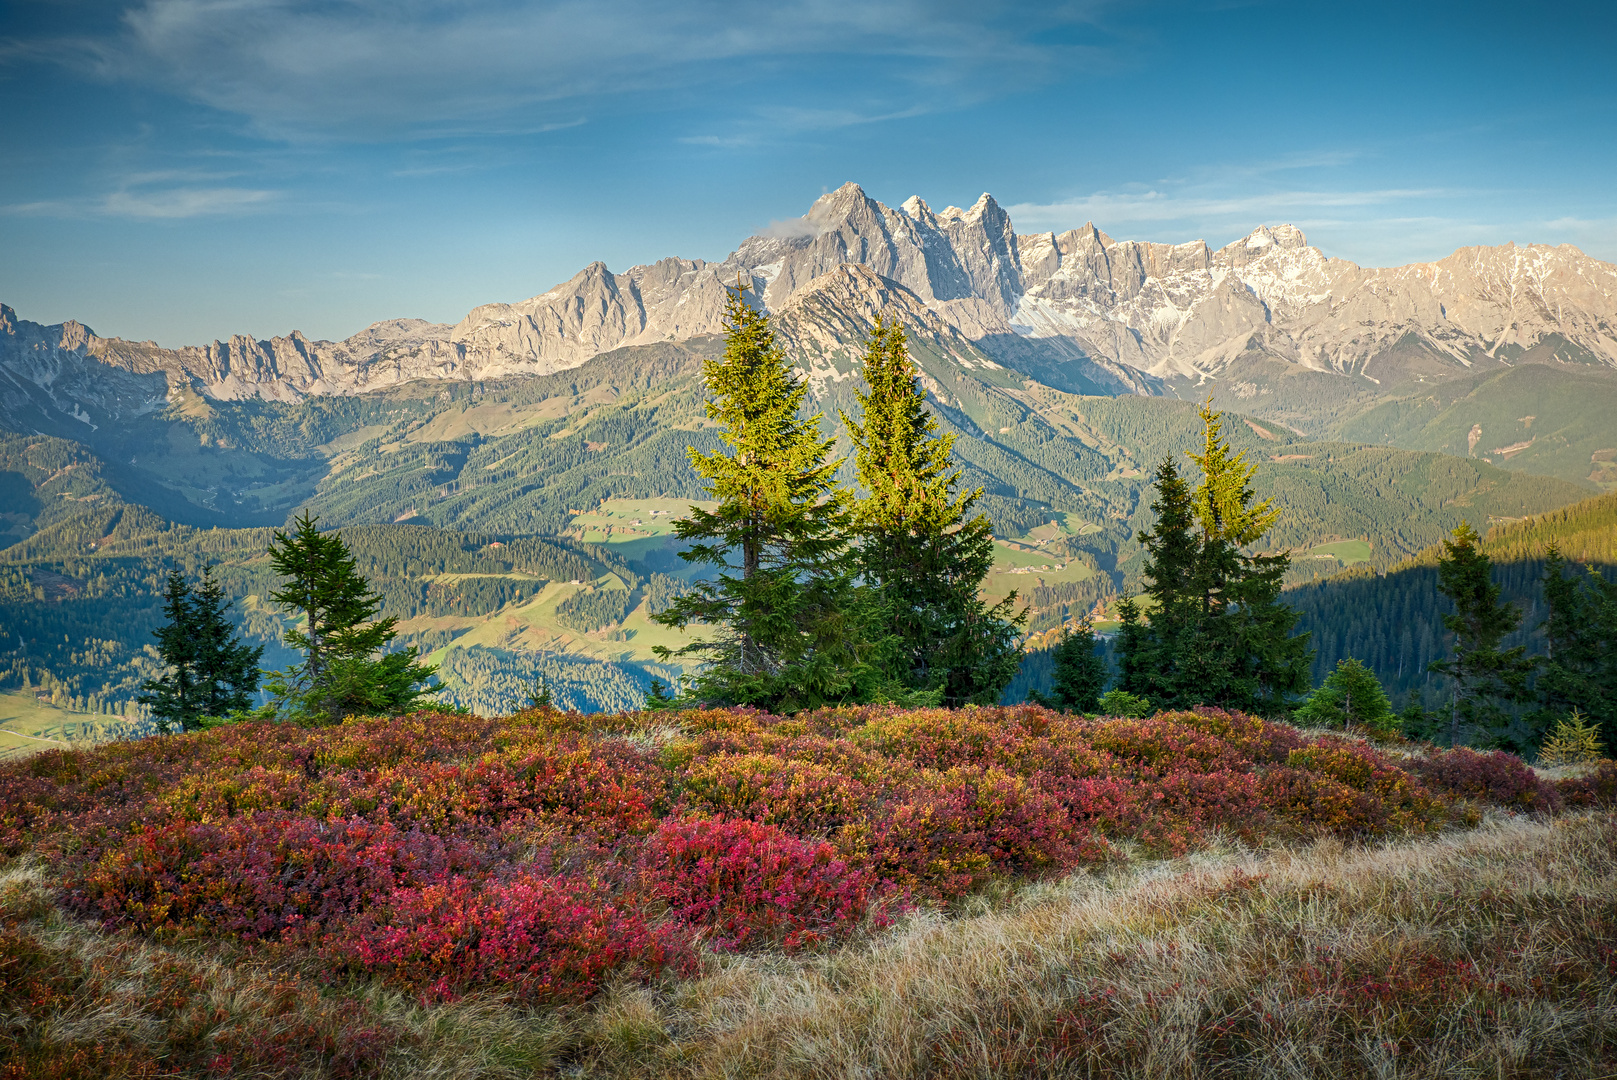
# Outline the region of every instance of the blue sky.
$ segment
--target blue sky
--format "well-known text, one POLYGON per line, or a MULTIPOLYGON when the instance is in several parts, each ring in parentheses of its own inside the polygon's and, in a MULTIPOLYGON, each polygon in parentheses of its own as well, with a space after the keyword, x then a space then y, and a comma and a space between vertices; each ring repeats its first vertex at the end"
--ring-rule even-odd
POLYGON ((815 0, 751 4, 630 0, 525 3, 476 0, 0 0, 0 300, 40 323, 77 317, 101 333, 180 346, 239 333, 343 337, 382 317, 415 316, 453 323, 475 304, 533 296, 599 258, 615 270, 668 255, 720 259, 750 232, 802 213, 817 195, 851 178, 889 205, 917 193, 937 208, 993 192, 1023 232, 1096 224, 1116 237, 1223 244, 1264 223, 1295 222, 1328 254, 1378 266, 1438 258, 1465 244, 1564 242, 1617 262, 1617 3, 1059 2, 1032 4, 815 0))

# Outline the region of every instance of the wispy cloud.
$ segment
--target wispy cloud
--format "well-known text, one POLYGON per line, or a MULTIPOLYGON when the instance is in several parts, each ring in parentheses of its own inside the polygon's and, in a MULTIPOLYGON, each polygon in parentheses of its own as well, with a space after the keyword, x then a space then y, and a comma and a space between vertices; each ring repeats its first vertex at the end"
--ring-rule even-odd
POLYGON ((171 220, 215 216, 233 216, 264 210, 278 199, 279 191, 236 187, 171 187, 159 188, 130 186, 98 196, 74 199, 36 201, 0 207, 7 214, 19 216, 79 218, 106 217, 139 220, 171 220))
POLYGON ((235 214, 260 208, 277 197, 275 191, 229 187, 211 188, 173 188, 161 190, 121 191, 108 194, 102 202, 101 212, 111 216, 150 219, 170 219, 235 214))
POLYGON ((680 137, 676 141, 682 144, 720 149, 733 149, 756 145, 761 141, 754 135, 732 135, 700 134, 680 137))
POLYGON ((127 9, 115 34, 10 43, 12 54, 34 60, 51 55, 109 79, 166 87, 199 102, 246 117, 259 132, 284 136, 377 139, 523 129, 541 132, 576 122, 580 102, 590 99, 632 100, 638 108, 664 106, 705 88, 743 85, 846 63, 859 64, 867 82, 885 82, 889 101, 875 110, 850 101, 804 102, 786 121, 821 129, 904 115, 951 100, 977 99, 1053 76, 1096 50, 1051 31, 1081 27, 1114 0, 1051 4, 1023 0, 994 4, 938 3, 925 0, 794 0, 742 7, 722 0, 555 0, 539 3, 499 0, 144 0, 127 9))
POLYGON ((757 235, 782 239, 814 238, 826 232, 827 225, 806 215, 801 217, 773 221, 767 226, 759 230, 757 235))
POLYGON ((1313 217, 1326 210, 1380 206, 1455 196, 1458 192, 1435 188, 1413 189, 1337 190, 1280 190, 1228 195, 1194 194, 1154 189, 1135 192, 1100 192, 1048 203, 1020 203, 1006 207, 1020 231, 1060 230, 1091 221, 1101 226, 1172 224, 1238 218, 1258 223, 1274 220, 1276 215, 1304 213, 1313 217))

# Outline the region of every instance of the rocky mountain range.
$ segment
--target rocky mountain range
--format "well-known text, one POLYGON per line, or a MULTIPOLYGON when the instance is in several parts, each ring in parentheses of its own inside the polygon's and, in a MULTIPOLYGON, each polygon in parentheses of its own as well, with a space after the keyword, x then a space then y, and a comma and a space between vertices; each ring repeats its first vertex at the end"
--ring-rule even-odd
POLYGON ((1091 225, 1061 233, 1018 235, 1005 211, 986 193, 969 208, 934 211, 918 197, 889 208, 850 183, 819 198, 805 215, 749 238, 722 263, 670 258, 614 274, 600 262, 528 301, 478 306, 453 326, 406 318, 380 322, 340 342, 314 341, 297 332, 263 341, 244 336, 179 350, 99 336, 78 322, 39 326, 0 304, 0 417, 11 430, 67 433, 161 410, 185 389, 214 400, 359 394, 416 380, 487 380, 565 371, 614 348, 695 338, 721 331, 724 287, 744 282, 781 321, 784 335, 814 354, 855 341, 869 321, 851 318, 845 305, 896 304, 952 342, 952 351, 1030 374, 1065 391, 1098 394, 1155 394, 1209 381, 1243 397, 1257 392, 1246 360, 1279 363, 1279 371, 1318 372, 1359 390, 1537 360, 1617 370, 1617 268, 1568 246, 1468 247, 1434 263, 1375 270, 1324 256, 1292 225, 1263 227, 1224 248, 1115 240, 1091 225))

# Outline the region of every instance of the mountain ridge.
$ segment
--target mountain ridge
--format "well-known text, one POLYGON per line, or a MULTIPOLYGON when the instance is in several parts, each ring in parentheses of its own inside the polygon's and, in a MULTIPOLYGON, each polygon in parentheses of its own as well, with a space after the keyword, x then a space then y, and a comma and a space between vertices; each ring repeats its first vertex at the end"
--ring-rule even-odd
POLYGON ((839 265, 856 264, 911 291, 932 312, 994 361, 1097 393, 1158 393, 1224 376, 1240 359, 1257 357, 1380 385, 1532 360, 1617 369, 1617 269, 1566 245, 1466 247, 1437 262, 1373 269, 1325 256, 1293 225, 1264 226, 1216 251, 1201 241, 1173 244, 1113 239, 1092 223, 1064 232, 1017 234, 1007 212, 986 192, 970 207, 933 211, 918 195, 889 208, 851 182, 817 199, 806 214, 748 238, 721 263, 671 257, 614 274, 600 261, 528 300, 477 305, 453 326, 414 319, 384 319, 338 342, 311 340, 298 331, 262 340, 244 336, 176 349, 100 336, 80 322, 38 325, 0 304, 0 408, 15 419, 33 410, 89 424, 157 411, 182 388, 221 402, 251 397, 285 401, 311 395, 363 393, 416 380, 472 381, 565 371, 611 349, 720 333, 725 286, 741 280, 772 313, 839 265))

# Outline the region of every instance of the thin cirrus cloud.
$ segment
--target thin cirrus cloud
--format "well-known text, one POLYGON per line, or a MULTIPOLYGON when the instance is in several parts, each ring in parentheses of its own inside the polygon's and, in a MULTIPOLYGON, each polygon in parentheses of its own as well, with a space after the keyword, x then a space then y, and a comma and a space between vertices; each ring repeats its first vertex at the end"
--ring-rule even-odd
MULTIPOLYGON (((350 0, 341 4, 290 0, 146 0, 124 14, 116 34, 77 41, 73 54, 106 78, 158 85, 214 108, 246 117, 260 133, 281 136, 385 139, 544 126, 576 118, 580 101, 623 99, 633 108, 671 104, 714 87, 791 77, 805 61, 882 56, 871 77, 918 100, 953 94, 966 101, 1051 76, 1076 48, 1048 43, 1050 30, 1084 23, 1101 4, 986 4, 817 0, 742 6, 710 0, 592 0, 535 4, 504 0, 350 0)), ((834 100, 818 122, 864 113, 834 100)), ((900 116, 916 104, 909 100, 883 112, 900 116)))
POLYGON ((231 187, 176 186, 172 187, 123 188, 99 196, 61 200, 40 200, 9 205, 3 208, 5 213, 16 216, 77 218, 102 217, 138 220, 176 220, 220 216, 233 216, 265 210, 278 200, 280 193, 272 190, 231 187))
POLYGON ((1103 192, 1047 203, 1020 203, 1005 208, 1020 228, 1032 230, 1063 229, 1087 222, 1115 225, 1161 225, 1232 218, 1263 220, 1277 213, 1318 213, 1353 208, 1365 208, 1450 197, 1459 194, 1441 188, 1345 191, 1289 190, 1237 195, 1188 195, 1153 189, 1136 192, 1103 192))

